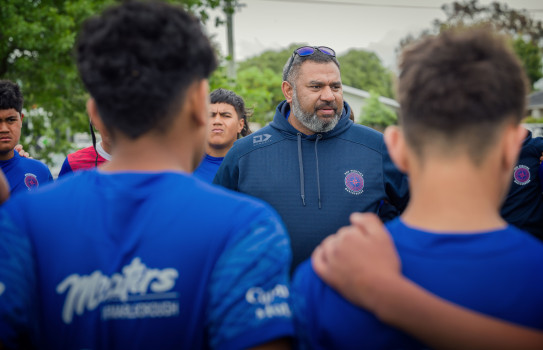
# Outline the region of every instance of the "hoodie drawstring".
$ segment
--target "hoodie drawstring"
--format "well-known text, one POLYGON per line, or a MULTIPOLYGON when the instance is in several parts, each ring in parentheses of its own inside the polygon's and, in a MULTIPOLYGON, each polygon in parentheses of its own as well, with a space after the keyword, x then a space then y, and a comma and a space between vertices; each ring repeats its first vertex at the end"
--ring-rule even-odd
POLYGON ((302 158, 301 137, 301 133, 297 133, 298 156, 299 165, 300 179, 300 189, 303 206, 306 206, 305 201, 305 190, 304 181, 303 162, 302 158))
POLYGON ((322 135, 320 134, 318 134, 316 139, 315 142, 315 146, 316 166, 317 181, 318 191, 318 201, 319 209, 322 209, 321 202, 320 185, 319 170, 318 156, 317 149, 318 139, 319 141, 322 137, 322 135))

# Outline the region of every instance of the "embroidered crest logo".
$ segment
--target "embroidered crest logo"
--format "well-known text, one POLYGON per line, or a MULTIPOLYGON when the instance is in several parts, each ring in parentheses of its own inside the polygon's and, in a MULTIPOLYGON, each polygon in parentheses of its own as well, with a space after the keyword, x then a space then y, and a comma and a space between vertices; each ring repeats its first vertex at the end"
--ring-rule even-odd
POLYGON ((524 165, 519 165, 514 168, 514 182, 519 185, 524 185, 528 184, 531 180, 530 179, 530 174, 529 167, 528 167, 524 165))
POLYGON ((356 195, 363 193, 364 185, 364 183, 363 174, 356 170, 350 170, 345 173, 345 186, 346 186, 345 190, 350 193, 356 195))
POLYGON ((39 187, 39 185, 36 175, 35 175, 31 173, 27 173, 25 174, 24 183, 28 189, 29 190, 31 190, 39 187))

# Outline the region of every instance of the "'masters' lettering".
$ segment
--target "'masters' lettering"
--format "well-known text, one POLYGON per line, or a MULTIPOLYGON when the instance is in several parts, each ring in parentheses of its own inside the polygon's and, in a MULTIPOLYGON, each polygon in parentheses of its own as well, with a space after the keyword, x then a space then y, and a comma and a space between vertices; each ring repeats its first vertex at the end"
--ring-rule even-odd
POLYGON ((102 302, 116 300, 123 302, 128 301, 130 295, 144 295, 149 292, 158 293, 163 293, 172 289, 175 285, 175 281, 179 275, 177 270, 172 268, 167 268, 162 270, 149 268, 141 262, 141 258, 135 257, 131 263, 122 268, 122 274, 116 273, 110 277, 106 276, 97 270, 89 275, 83 275, 73 274, 68 276, 57 286, 56 290, 59 295, 67 292, 62 314, 62 320, 69 325, 72 321, 74 313, 80 316, 87 310, 91 311, 98 307, 102 302))

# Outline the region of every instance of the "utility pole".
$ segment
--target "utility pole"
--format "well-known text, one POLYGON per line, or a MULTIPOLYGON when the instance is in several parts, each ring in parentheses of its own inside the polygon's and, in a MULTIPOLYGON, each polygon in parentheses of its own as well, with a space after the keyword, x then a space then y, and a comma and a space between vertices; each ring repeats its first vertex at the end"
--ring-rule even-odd
POLYGON ((227 75, 230 80, 235 80, 236 76, 235 58, 234 51, 233 25, 233 16, 234 8, 232 2, 234 0, 225 0, 226 4, 225 5, 227 32, 228 58, 229 57, 227 68, 227 75))
POLYGON ((236 67, 234 47, 233 21, 234 12, 239 9, 245 5, 239 4, 237 0, 224 0, 224 5, 223 9, 226 15, 227 36, 228 54, 229 59, 227 63, 227 75, 230 80, 235 80, 236 76, 236 67))

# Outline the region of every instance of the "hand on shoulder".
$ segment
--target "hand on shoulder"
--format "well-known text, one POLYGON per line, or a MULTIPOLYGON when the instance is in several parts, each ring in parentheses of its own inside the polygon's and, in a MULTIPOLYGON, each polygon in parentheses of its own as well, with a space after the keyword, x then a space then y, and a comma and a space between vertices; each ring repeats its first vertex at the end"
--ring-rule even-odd
POLYGON ((350 218, 351 225, 340 229, 337 233, 326 238, 315 250, 312 256, 312 265, 316 273, 328 284, 348 300, 355 304, 366 308, 370 310, 374 310, 376 302, 375 298, 379 296, 380 289, 393 285, 389 282, 401 279, 401 264, 392 239, 377 216, 369 213, 353 213, 350 218))
POLYGON ((22 145, 21 144, 17 144, 14 149, 16 153, 17 152, 21 157, 29 158, 32 159, 32 158, 29 154, 29 153, 24 150, 22 145))

